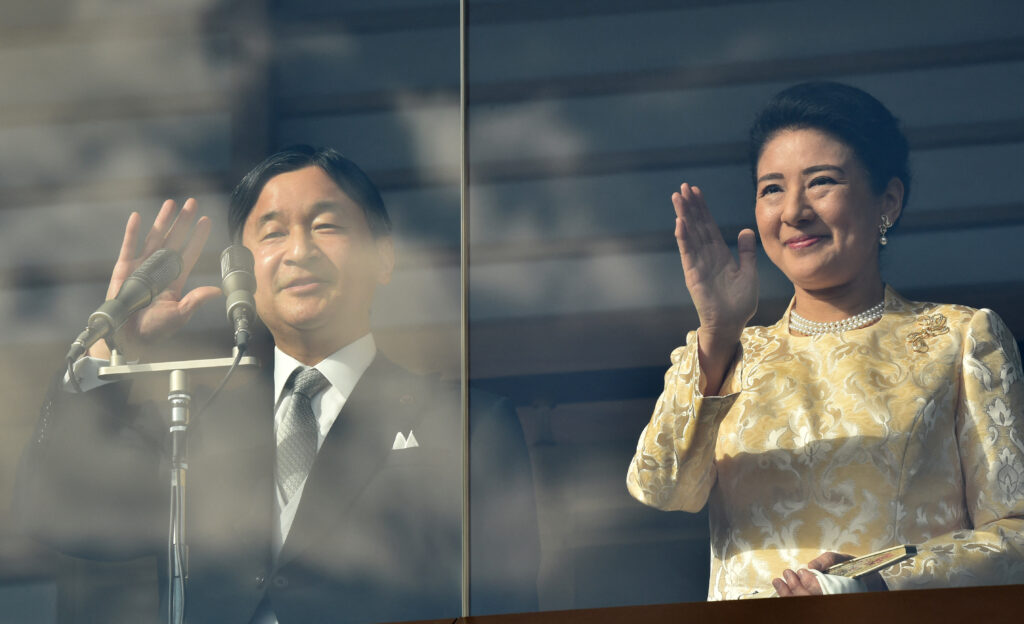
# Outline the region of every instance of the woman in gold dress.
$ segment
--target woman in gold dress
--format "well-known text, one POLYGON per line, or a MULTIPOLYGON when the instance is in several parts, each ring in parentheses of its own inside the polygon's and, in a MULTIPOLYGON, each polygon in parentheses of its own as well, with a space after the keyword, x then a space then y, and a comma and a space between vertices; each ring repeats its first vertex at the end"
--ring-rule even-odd
POLYGON ((744 229, 738 236, 738 263, 729 251, 697 187, 685 183, 672 197, 676 215, 675 231, 686 283, 701 323, 672 354, 663 392, 641 437, 627 476, 628 491, 642 502, 663 509, 696 512, 709 503, 712 557, 709 599, 733 599, 775 589, 782 596, 870 590, 1024 583, 1024 383, 1017 345, 1003 322, 990 310, 906 300, 882 281, 878 253, 906 203, 910 183, 907 143, 897 121, 879 101, 861 90, 836 83, 805 83, 778 93, 759 116, 751 132, 751 159, 756 186, 755 217, 764 251, 793 284, 794 297, 784 316, 772 327, 746 326, 758 305, 754 231, 744 229), (853 583, 819 573, 841 560, 902 544, 917 544, 917 556, 853 583))

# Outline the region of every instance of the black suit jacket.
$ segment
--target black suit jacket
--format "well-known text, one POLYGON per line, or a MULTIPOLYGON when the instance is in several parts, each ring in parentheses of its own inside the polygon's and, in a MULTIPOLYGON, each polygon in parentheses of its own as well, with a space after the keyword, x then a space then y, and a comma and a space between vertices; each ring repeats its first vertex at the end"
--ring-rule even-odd
MULTIPOLYGON (((190 429, 188 530, 190 549, 186 613, 188 622, 248 622, 263 600, 271 604, 280 622, 375 622, 450 617, 459 615, 461 468, 459 392, 455 386, 413 374, 378 356, 360 379, 322 445, 310 473, 289 534, 276 560, 272 557, 274 440, 272 383, 268 372, 249 374, 248 384, 222 396, 190 429), (398 432, 415 434, 419 447, 392 450, 398 432)), ((75 556, 116 559, 156 553, 161 574, 165 571, 167 512, 165 408, 156 403, 131 408, 123 384, 115 384, 78 396, 53 391, 44 406, 38 430, 22 460, 16 490, 15 512, 35 536, 75 556)), ((538 536, 528 458, 520 426, 508 402, 482 393, 471 394, 471 474, 472 612, 493 613, 535 609, 538 536)))

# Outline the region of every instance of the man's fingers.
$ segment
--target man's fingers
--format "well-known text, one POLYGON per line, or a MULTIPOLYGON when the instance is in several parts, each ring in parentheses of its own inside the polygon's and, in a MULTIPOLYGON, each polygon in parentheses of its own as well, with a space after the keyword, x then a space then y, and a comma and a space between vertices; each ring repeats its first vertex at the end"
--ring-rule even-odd
POLYGON ((141 220, 141 215, 137 212, 132 212, 129 217, 126 224, 124 236, 117 260, 117 262, 129 262, 135 259, 135 255, 138 242, 138 237, 141 220))
POLYGON ((110 299, 114 297, 126 278, 135 267, 135 251, 137 244, 141 218, 137 212, 133 212, 129 217, 126 225, 121 247, 110 278, 106 299, 110 299))
POLYGON ((201 286, 193 289, 183 296, 178 305, 182 324, 188 321, 198 308, 202 305, 221 296, 222 292, 220 288, 212 286, 201 286))
POLYGON ((194 198, 188 198, 184 203, 173 222, 165 238, 163 246, 170 249, 181 251, 189 241, 196 218, 198 209, 197 204, 194 198))
POLYGON ((159 249, 166 246, 165 241, 168 233, 176 217, 176 203, 170 199, 166 199, 162 205, 153 224, 144 241, 144 247, 139 257, 145 258, 149 256, 154 252, 159 249))
POLYGON ((199 219, 187 242, 181 252, 182 262, 182 270, 180 275, 169 287, 172 292, 181 292, 187 279, 195 265, 209 236, 212 226, 210 219, 204 216, 199 219))

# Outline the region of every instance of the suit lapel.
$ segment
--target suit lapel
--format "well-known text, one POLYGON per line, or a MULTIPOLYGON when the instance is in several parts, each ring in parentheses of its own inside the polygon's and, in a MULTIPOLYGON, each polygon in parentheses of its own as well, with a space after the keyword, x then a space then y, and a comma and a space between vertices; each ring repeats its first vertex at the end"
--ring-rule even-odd
POLYGON ((354 502, 368 486, 388 458, 396 432, 407 430, 419 409, 420 401, 413 399, 415 377, 378 355, 356 385, 325 439, 311 469, 292 525, 279 557, 279 565, 285 564, 319 541, 327 533, 338 528, 353 510, 354 502))
POLYGON ((274 453, 272 395, 272 384, 265 371, 241 370, 233 381, 236 386, 225 392, 193 424, 190 441, 194 479, 190 480, 190 507, 194 521, 190 528, 196 563, 209 568, 219 565, 216 559, 226 552, 256 560, 269 558, 273 523, 273 469, 274 453))

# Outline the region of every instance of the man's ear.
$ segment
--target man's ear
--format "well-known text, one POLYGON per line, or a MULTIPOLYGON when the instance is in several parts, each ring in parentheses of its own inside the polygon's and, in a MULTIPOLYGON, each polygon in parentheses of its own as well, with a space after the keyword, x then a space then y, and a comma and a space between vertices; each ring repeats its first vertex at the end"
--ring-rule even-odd
POLYGON ((395 264, 395 253, 393 240, 391 236, 382 236, 375 239, 375 244, 378 261, 378 267, 377 280, 378 284, 386 284, 390 282, 395 264))

